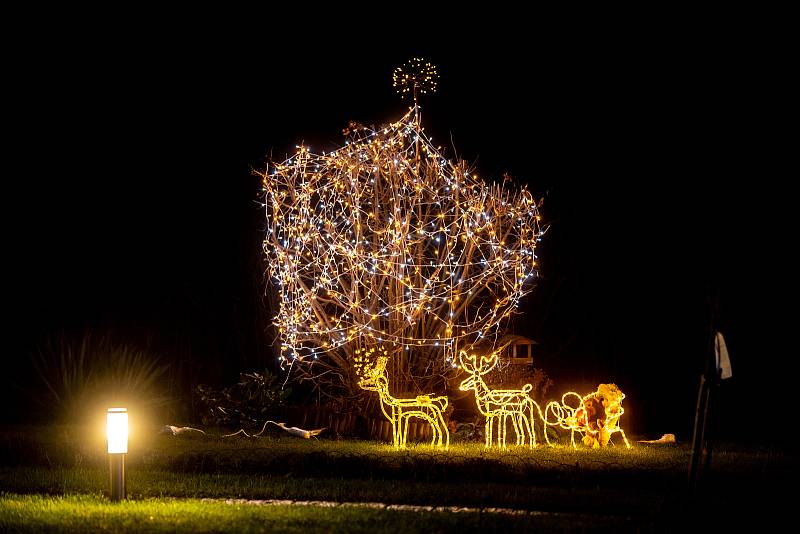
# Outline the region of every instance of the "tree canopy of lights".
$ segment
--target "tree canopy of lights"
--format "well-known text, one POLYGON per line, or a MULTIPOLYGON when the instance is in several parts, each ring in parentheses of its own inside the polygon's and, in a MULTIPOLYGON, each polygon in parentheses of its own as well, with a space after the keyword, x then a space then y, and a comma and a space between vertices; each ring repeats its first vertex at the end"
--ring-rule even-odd
POLYGON ((381 343, 389 352, 388 376, 400 391, 436 391, 456 368, 456 351, 498 335, 501 323, 513 312, 537 275, 535 248, 543 233, 537 203, 527 190, 512 188, 506 179, 502 184, 489 184, 478 178, 463 161, 450 161, 425 133, 416 103, 402 118, 381 128, 352 127, 345 145, 331 152, 316 153, 306 146, 298 146, 294 155, 259 174, 262 179, 267 222, 264 251, 268 258, 268 274, 278 293, 278 309, 274 321, 281 337, 281 365, 290 367, 300 380, 312 379, 323 395, 343 387, 351 395, 359 394, 352 360, 356 352, 381 343))

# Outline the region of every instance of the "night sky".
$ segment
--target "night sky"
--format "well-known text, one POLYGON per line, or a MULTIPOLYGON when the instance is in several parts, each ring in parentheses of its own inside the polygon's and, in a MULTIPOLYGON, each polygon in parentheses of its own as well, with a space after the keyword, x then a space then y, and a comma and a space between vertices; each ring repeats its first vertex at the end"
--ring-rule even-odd
MULTIPOLYGON (((271 157, 281 161, 301 141, 320 151, 336 147, 349 120, 376 125, 399 117, 408 106, 391 89, 392 69, 416 54, 437 63, 441 77, 438 93, 422 101, 425 129, 453 155, 452 146, 485 177, 498 178, 507 172, 544 201, 541 214, 550 227, 539 251, 542 278, 514 321, 515 332, 538 340, 536 362, 557 380, 552 394, 574 386, 614 380, 628 396, 625 405, 635 434, 671 432, 686 440, 709 336, 710 296, 718 297, 719 327, 726 336, 735 376, 721 390, 720 418, 729 423, 747 421, 759 411, 756 402, 779 403, 763 409, 768 422, 784 421, 781 406, 794 379, 785 371, 792 353, 780 300, 792 304, 779 251, 787 244, 779 237, 789 199, 780 180, 789 176, 775 162, 788 144, 770 125, 777 110, 770 96, 773 66, 743 40, 693 39, 671 34, 590 40, 503 38, 434 46, 377 42, 350 47, 347 34, 305 45, 257 36, 224 38, 209 31, 150 28, 145 32, 109 28, 20 44, 26 53, 12 54, 5 113, 10 140, 5 192, 8 335, 5 358, 23 375, 29 353, 51 332, 87 328, 181 338, 210 376, 233 377, 240 371, 272 364, 272 355, 249 325, 259 298, 262 213, 257 206, 259 182, 250 172, 271 157)), ((742 438, 742 427, 730 427, 726 437, 742 438)))

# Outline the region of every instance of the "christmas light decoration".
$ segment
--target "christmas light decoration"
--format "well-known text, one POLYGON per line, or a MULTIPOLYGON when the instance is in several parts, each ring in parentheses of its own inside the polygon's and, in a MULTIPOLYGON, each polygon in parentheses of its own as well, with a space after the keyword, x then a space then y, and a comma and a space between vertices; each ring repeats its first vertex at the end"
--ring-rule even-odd
MULTIPOLYGON (((494 440, 494 427, 497 422, 497 445, 501 450, 506 448, 507 421, 510 417, 516 436, 516 445, 524 445, 526 433, 528 438, 528 445, 532 448, 536 446, 535 425, 535 416, 538 412, 540 419, 544 420, 539 405, 528 395, 534 386, 527 384, 518 390, 506 390, 490 389, 482 377, 496 366, 502 348, 487 356, 481 356, 479 362, 476 354, 469 355, 466 351, 460 351, 459 356, 460 366, 471 375, 460 383, 459 390, 464 391, 474 390, 477 406, 486 419, 485 430, 485 447, 491 447, 494 440)), ((546 442, 550 443, 545 429, 544 435, 546 442)))
POLYGON ((413 58, 401 66, 396 68, 393 74, 393 85, 398 93, 402 95, 410 92, 416 102, 418 93, 425 94, 429 92, 434 93, 436 90, 438 79, 438 74, 435 65, 428 62, 423 58, 413 58))
POLYGON ((378 348, 377 353, 382 355, 376 357, 376 348, 372 347, 362 353, 357 351, 355 366, 357 374, 362 377, 358 385, 365 390, 376 391, 380 397, 381 409, 386 418, 391 422, 393 430, 393 443, 395 448, 406 448, 407 438, 410 419, 415 417, 427 421, 433 430, 432 445, 449 448, 449 432, 443 414, 448 405, 448 398, 443 396, 419 395, 412 399, 401 399, 393 397, 389 392, 389 382, 386 374, 387 352, 382 347, 378 348))
POLYGON ((575 437, 576 432, 583 436, 582 440, 585 445, 595 448, 604 447, 610 442, 611 436, 615 433, 620 433, 627 448, 631 448, 623 430, 619 425, 619 421, 624 411, 621 404, 625 396, 615 384, 600 384, 596 392, 583 396, 575 392, 568 392, 563 395, 561 403, 552 400, 546 407, 545 412, 546 416, 545 423, 552 426, 557 426, 570 431, 571 445, 576 448, 575 437), (552 414, 553 420, 549 420, 552 414))
MULTIPOLYGON (((526 189, 514 191, 506 184, 486 184, 462 162, 451 162, 426 135, 420 121, 420 108, 415 104, 400 120, 376 129, 351 124, 349 141, 342 147, 320 155, 301 145, 287 161, 271 166, 262 175, 267 224, 264 250, 269 259, 268 274, 277 289, 280 307, 274 320, 282 338, 281 365, 294 367, 301 378, 314 380, 323 394, 335 387, 350 387, 357 381, 352 369, 354 351, 382 343, 390 349, 390 377, 402 389, 439 389, 456 368, 456 351, 496 335, 501 321, 511 315, 537 275, 535 247, 542 235, 537 203, 526 189)), ((426 88, 427 78, 397 75, 396 83, 426 88)))

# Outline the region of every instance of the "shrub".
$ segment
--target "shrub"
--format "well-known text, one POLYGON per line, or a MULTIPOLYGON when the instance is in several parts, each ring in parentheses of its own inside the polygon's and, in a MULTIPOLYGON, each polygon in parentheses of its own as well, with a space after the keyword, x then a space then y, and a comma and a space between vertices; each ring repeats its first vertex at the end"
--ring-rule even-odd
POLYGON ((200 418, 203 425, 224 426, 236 426, 250 428, 260 425, 284 405, 292 389, 281 387, 277 376, 266 371, 262 373, 242 373, 238 383, 230 387, 218 390, 206 385, 198 385, 195 389, 196 398, 200 407, 200 418))

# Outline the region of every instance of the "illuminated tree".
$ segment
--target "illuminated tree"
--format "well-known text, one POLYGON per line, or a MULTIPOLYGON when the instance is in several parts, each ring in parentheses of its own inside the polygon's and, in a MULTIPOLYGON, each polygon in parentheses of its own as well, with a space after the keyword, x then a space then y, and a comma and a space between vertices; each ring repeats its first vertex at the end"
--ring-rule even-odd
POLYGON ((402 119, 377 130, 351 124, 346 145, 330 153, 317 154, 302 145, 288 161, 270 166, 262 175, 267 224, 264 250, 269 260, 268 274, 277 290, 279 308, 274 320, 281 336, 281 363, 302 379, 312 379, 323 395, 359 394, 353 364, 355 352, 381 343, 389 352, 388 375, 399 392, 443 391, 444 382, 455 369, 457 351, 498 334, 500 326, 530 289, 536 274, 535 247, 542 234, 536 202, 526 189, 513 190, 504 184, 487 184, 471 173, 464 161, 450 162, 424 133, 416 103, 402 119))

